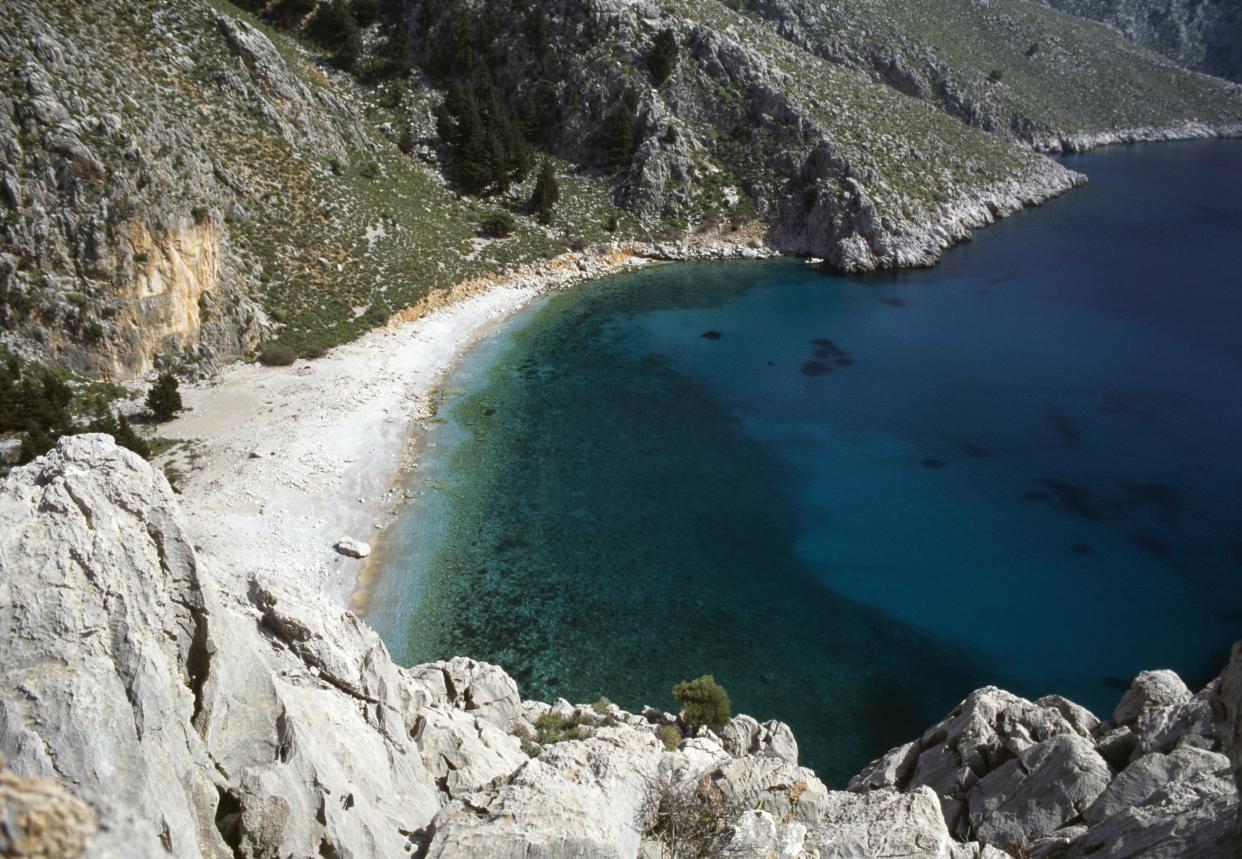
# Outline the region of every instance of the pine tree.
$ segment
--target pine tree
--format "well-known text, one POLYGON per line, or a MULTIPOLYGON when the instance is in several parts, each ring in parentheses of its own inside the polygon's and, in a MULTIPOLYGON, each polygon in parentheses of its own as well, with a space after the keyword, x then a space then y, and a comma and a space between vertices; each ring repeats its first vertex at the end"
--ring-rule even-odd
POLYGON ((531 207, 540 223, 548 224, 552 222, 554 209, 559 200, 559 186, 551 162, 545 159, 541 167, 534 189, 531 200, 531 207))
POLYGON ((344 0, 333 0, 320 6, 308 24, 307 31, 309 35, 334 53, 333 61, 340 69, 349 70, 353 68, 361 52, 362 46, 360 30, 350 8, 344 0))
POLYGON ((134 452, 146 459, 150 457, 151 453, 148 443, 134 430, 124 415, 114 416, 110 408, 106 404, 101 404, 97 407, 95 415, 88 427, 89 432, 102 433, 112 436, 117 444, 134 452))
POLYGON ((167 421, 173 418, 177 412, 183 408, 178 381, 171 372, 163 372, 149 390, 146 400, 147 407, 158 421, 167 421))
POLYGON ((637 97, 632 91, 626 90, 621 102, 604 131, 603 138, 603 147, 609 164, 616 168, 628 167, 637 145, 637 97))

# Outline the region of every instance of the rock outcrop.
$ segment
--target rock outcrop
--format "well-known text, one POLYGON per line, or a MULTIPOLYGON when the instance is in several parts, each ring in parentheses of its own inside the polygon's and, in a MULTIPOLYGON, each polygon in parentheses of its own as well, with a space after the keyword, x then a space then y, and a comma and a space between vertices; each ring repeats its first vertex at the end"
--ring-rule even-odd
POLYGON ((661 731, 678 718, 652 709, 636 715, 602 703, 589 707, 522 701, 516 683, 498 667, 464 658, 403 669, 392 662, 379 638, 354 616, 287 582, 215 572, 199 562, 178 521, 176 502, 163 476, 105 435, 67 436, 50 454, 12 472, 0 488, 0 748, 12 771, 0 774, 0 850, 14 856, 174 857, 661 857, 697 853, 735 857, 925 857, 929 859, 997 859, 1001 848, 1043 857, 1236 856, 1238 799, 1229 753, 1238 761, 1238 656, 1211 693, 1195 696, 1169 671, 1140 674, 1107 723, 1056 695, 1032 702, 993 688, 978 690, 918 741, 892 751, 854 779, 850 791, 830 791, 799 760, 789 726, 738 715, 716 733, 702 729, 670 750, 661 731))
MULTIPOLYGON (((1137 676, 1106 723, 1057 695, 1032 702, 991 687, 974 692, 951 715, 914 742, 888 752, 852 780, 849 789, 864 793, 875 789, 931 787, 939 797, 951 832, 1008 850, 1028 850, 1039 856, 1184 856, 1229 857, 1242 848, 1242 835, 1235 822, 1239 807, 1238 792, 1230 782, 1230 766, 1207 709, 1212 686, 1195 696, 1172 671, 1148 671, 1137 676)), ((1227 724, 1228 714, 1222 706, 1221 724, 1227 724)))

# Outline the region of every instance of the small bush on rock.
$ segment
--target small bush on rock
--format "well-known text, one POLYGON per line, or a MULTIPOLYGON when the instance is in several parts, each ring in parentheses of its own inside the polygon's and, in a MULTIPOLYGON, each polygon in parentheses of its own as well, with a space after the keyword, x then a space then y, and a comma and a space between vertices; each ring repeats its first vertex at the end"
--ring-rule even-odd
POLYGON ((271 343, 264 346, 259 352, 258 360, 266 366, 285 366, 292 365, 296 360, 297 354, 291 347, 278 343, 271 343))
POLYGON ((657 732, 657 735, 667 750, 674 751, 678 749, 684 738, 679 728, 675 725, 662 725, 657 732))
POLYGON ((713 675, 705 675, 693 680, 677 684, 672 691, 673 697, 683 706, 683 715, 687 724, 694 728, 705 726, 718 726, 727 723, 731 716, 731 704, 726 690, 715 681, 713 675))
POLYGON ((693 788, 656 781, 648 790, 646 801, 647 810, 645 836, 660 842, 664 847, 664 855, 675 857, 706 857, 719 856, 730 839, 734 823, 748 808, 742 801, 727 799, 706 774, 693 788))
POLYGON ((572 739, 579 739, 581 735, 580 726, 591 724, 584 717, 579 714, 564 717, 550 710, 538 717, 534 723, 537 732, 535 742, 541 746, 572 739))

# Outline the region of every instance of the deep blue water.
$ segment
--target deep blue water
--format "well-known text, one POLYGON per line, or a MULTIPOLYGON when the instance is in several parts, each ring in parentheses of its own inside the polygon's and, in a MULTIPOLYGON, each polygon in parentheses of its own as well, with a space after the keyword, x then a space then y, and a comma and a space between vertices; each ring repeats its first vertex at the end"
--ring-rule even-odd
POLYGON ((1066 160, 1091 178, 1090 186, 982 231, 932 270, 865 278, 824 275, 796 261, 661 266, 546 298, 478 350, 454 376, 410 510, 387 538, 386 573, 371 618, 398 658, 409 663, 463 653, 504 664, 528 696, 672 705, 668 690, 678 680, 714 672, 742 711, 792 724, 807 762, 835 785, 893 745, 911 739, 978 685, 993 683, 1031 697, 1060 692, 1106 715, 1134 672, 1171 666, 1196 685, 1218 672, 1242 619, 1242 142, 1212 142, 1119 148, 1066 160))

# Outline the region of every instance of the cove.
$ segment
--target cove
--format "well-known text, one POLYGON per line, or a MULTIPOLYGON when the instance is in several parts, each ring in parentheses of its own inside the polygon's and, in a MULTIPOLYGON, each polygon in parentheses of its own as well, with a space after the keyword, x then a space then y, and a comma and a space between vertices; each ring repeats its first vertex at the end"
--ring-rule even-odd
POLYGON ((978 685, 995 684, 1028 697, 1062 693, 1106 716, 1137 670, 1175 668, 1193 686, 1210 680, 1242 626, 1242 142, 1216 141, 1117 148, 1065 159, 1092 179, 1087 187, 982 231, 932 270, 859 278, 825 275, 797 261, 659 266, 547 297, 470 354, 451 378, 405 513, 385 537, 383 572, 369 620, 406 665, 462 653, 505 666, 528 697, 589 702, 604 694, 626 708, 673 705, 668 689, 677 681, 712 672, 729 690, 736 710, 791 723, 806 763, 833 787, 892 746, 913 738, 978 685))

